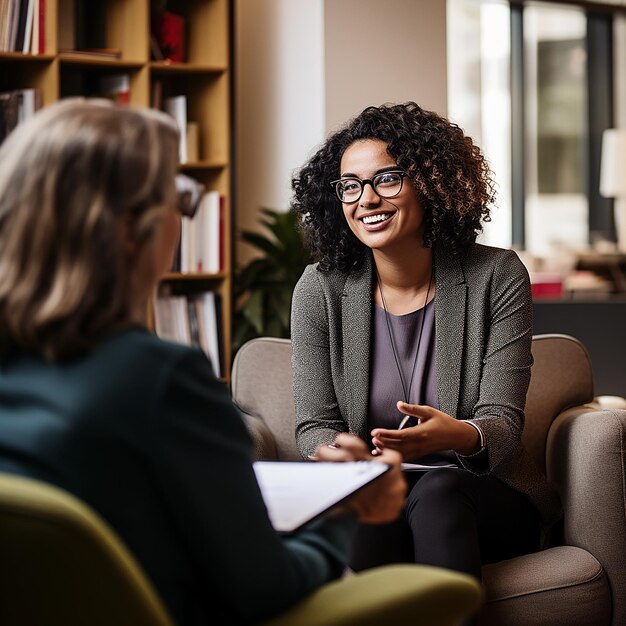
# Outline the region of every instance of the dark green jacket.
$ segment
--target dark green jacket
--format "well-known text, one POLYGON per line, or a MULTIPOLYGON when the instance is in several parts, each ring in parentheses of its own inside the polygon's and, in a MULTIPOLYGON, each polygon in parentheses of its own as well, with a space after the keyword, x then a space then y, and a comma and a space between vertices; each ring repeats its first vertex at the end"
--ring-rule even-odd
POLYGON ((86 357, 56 364, 26 353, 0 362, 0 471, 28 476, 56 484, 87 502, 112 525, 149 575, 179 626, 252 622, 281 611, 320 584, 340 575, 346 561, 352 522, 323 522, 289 540, 279 537, 271 527, 251 466, 251 443, 241 419, 222 384, 214 378, 209 362, 199 350, 164 342, 144 330, 135 327, 104 341, 86 357))

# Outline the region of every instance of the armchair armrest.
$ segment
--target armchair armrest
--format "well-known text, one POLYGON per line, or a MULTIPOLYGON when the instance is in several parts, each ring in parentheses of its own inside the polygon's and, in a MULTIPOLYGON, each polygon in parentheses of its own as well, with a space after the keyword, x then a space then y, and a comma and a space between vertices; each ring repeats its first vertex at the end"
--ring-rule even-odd
POLYGON ((591 553, 602 565, 608 577, 613 599, 614 624, 626 624, 626 569, 623 564, 626 551, 626 410, 597 410, 583 406, 570 409, 557 416, 549 432, 546 449, 548 478, 558 486, 564 509, 564 534, 565 544, 582 548, 591 553))
POLYGON ((278 460, 278 452, 274 436, 268 426, 261 418, 255 417, 240 410, 240 413, 243 419, 254 446, 254 460, 278 460))
POLYGON ((407 626, 417 624, 421 626, 453 626, 474 613, 479 607, 482 595, 481 588, 477 580, 467 575, 429 566, 404 565, 380 567, 333 582, 323 586, 280 616, 263 623, 263 626, 291 626, 295 624, 305 624, 309 626, 378 626, 382 624, 392 624, 396 626, 407 626))

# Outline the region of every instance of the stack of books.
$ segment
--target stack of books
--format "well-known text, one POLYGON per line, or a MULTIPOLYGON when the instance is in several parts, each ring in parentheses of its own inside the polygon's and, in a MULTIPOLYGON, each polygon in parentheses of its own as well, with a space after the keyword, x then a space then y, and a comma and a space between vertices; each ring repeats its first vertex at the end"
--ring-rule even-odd
POLYGON ((158 336, 162 339, 188 345, 194 345, 200 347, 210 359, 215 374, 219 379, 223 374, 223 351, 222 336, 219 330, 222 326, 221 321, 221 300, 219 294, 211 292, 207 292, 199 294, 184 296, 158 296, 155 303, 155 329, 158 336))
POLYGON ((42 105, 42 95, 40 89, 24 89, 4 92, 0 92, 0 144, 6 137, 17 125, 32 116, 42 105))
POLYGON ((176 265, 173 269, 182 273, 201 273, 216 274, 223 270, 224 266, 223 251, 224 247, 223 234, 224 198, 216 191, 210 191, 204 194, 196 214, 193 218, 183 217, 182 224, 180 246, 180 251, 176 265))
POLYGON ((0 52, 16 52, 28 54, 43 54, 45 50, 45 0, 0 0, 0 52))

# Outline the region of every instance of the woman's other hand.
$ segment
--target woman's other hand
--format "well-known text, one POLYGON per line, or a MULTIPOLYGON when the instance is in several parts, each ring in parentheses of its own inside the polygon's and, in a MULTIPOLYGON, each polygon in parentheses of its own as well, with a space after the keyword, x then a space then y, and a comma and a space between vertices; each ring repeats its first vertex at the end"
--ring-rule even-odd
POLYGON ((374 457, 370 452, 364 442, 357 436, 341 432, 337 437, 333 446, 321 446, 316 450, 315 457, 318 461, 334 462, 357 461, 373 461, 385 463, 391 466, 387 472, 352 496, 345 504, 355 513, 359 521, 363 523, 374 524, 388 523, 397 519, 403 507, 407 491, 407 485, 401 470, 401 455, 391 448, 374 457))
POLYGON ((414 405, 399 401, 397 405, 399 412, 420 418, 420 425, 400 430, 376 428, 371 433, 374 446, 382 452, 391 449, 400 452, 404 461, 410 461, 425 455, 444 450, 453 450, 462 455, 470 455, 480 450, 480 436, 474 427, 443 412, 425 405, 414 405))

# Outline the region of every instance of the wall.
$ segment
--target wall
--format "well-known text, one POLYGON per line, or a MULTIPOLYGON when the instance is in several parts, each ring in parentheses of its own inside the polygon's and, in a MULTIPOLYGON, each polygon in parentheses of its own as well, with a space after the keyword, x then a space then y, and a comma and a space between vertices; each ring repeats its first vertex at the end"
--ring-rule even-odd
POLYGON ((413 100, 425 108, 434 110, 443 115, 447 113, 446 60, 446 0, 326 0, 324 6, 325 46, 325 88, 326 130, 332 130, 367 106, 390 102, 402 102, 413 100))
MULTIPOLYGON (((304 162, 311 151, 324 137, 323 30, 323 0, 237 0, 235 4, 236 156, 236 231, 256 228, 259 207, 286 210, 289 202, 291 173, 304 162)), ((241 264, 252 255, 248 245, 238 244, 235 249, 235 258, 241 264)))
MULTIPOLYGON (((259 206, 285 210, 289 205, 291 175, 323 140, 327 133, 370 104, 415 100, 425 107, 446 114, 446 39, 445 0, 277 0, 235 0, 236 151, 236 231, 256 228, 259 206)), ((253 255, 249 246, 239 243, 234 250, 237 263, 244 263, 253 255)))

